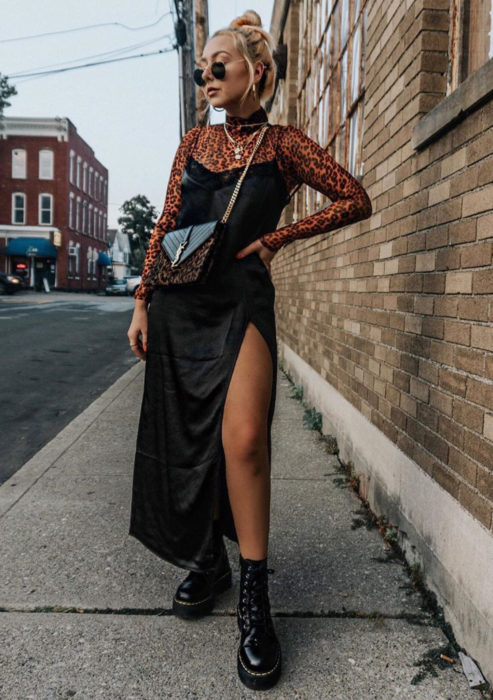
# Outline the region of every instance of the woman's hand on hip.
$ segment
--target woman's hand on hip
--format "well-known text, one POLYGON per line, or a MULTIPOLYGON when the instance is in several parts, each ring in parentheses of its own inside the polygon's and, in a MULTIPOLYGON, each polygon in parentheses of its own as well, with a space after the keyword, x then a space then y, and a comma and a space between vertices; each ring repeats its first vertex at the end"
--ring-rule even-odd
POLYGON ((271 276, 271 261, 274 257, 278 251, 271 251, 265 246, 261 243, 260 239, 257 239, 247 246, 243 248, 236 253, 236 258, 242 258, 254 252, 257 252, 260 258, 266 267, 270 276, 271 276))
POLYGON ((131 323, 127 332, 130 348, 138 358, 145 361, 147 356, 147 351, 148 347, 147 342, 147 335, 148 323, 146 303, 141 300, 136 300, 136 303, 131 323))

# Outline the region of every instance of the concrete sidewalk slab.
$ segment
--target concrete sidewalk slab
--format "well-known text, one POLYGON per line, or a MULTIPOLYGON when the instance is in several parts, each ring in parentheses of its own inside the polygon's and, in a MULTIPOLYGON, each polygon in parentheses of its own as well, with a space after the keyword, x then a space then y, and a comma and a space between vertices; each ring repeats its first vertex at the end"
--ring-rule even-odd
MULTIPOLYGON (((236 674, 236 655, 239 636, 236 620, 230 617, 210 616, 200 621, 188 622, 169 616, 135 616, 57 614, 3 614, 0 642, 4 651, 0 692, 8 700, 53 698, 149 700, 167 698, 236 699, 256 697, 256 693, 243 687, 236 674)), ((444 647, 442 633, 435 628, 414 626, 402 620, 362 620, 278 618, 275 622, 283 653, 283 672, 277 686, 268 692, 268 697, 275 699, 297 698, 301 700, 360 700, 364 699, 393 700, 397 697, 445 700, 462 700, 469 694, 466 680, 456 666, 429 664, 422 651, 433 649, 437 653, 444 647)))
MULTIPOLYGON (((234 573, 234 587, 219 599, 213 616, 189 625, 171 615, 171 597, 186 572, 159 559, 128 533, 133 462, 145 367, 140 361, 0 488, 0 521, 3 535, 0 556, 0 606, 6 643, 3 660, 8 679, 0 689, 9 698, 68 697, 74 689, 78 698, 246 697, 251 694, 236 679, 236 607, 238 595, 238 556, 236 544, 226 541, 234 573), (9 694, 15 674, 19 695, 9 694), (63 608, 81 611, 82 615, 55 612, 63 608)), ((463 698, 473 693, 457 667, 441 670, 415 686, 411 681, 418 669, 412 663, 447 644, 447 638, 423 610, 403 568, 375 529, 354 526, 361 502, 352 491, 338 486, 337 458, 327 453, 318 433, 302 427, 303 406, 289 397, 290 382, 279 372, 273 433, 272 517, 269 560, 271 603, 285 653, 285 675, 272 697, 393 698, 397 695, 436 698, 463 698)))
MULTIPOLYGON (((103 609, 170 607, 172 594, 184 572, 160 560, 127 534, 130 509, 132 467, 143 374, 132 368, 128 383, 122 383, 123 391, 113 392, 111 404, 100 401, 101 414, 87 411, 86 419, 93 418, 70 448, 63 452, 25 494, 18 506, 2 519, 4 555, 1 559, 0 582, 5 593, 2 602, 5 607, 26 609, 58 605, 103 609)), ((273 469, 270 566, 276 572, 271 576, 272 609, 296 612, 352 611, 390 615, 422 615, 419 596, 409 588, 407 578, 401 566, 386 559, 388 548, 376 531, 368 532, 363 528, 350 529, 359 502, 354 493, 339 489, 326 474, 336 474, 335 459, 322 450, 316 432, 304 429, 299 419, 299 408, 294 401, 282 396, 286 389, 280 376, 278 403, 291 424, 287 431, 276 423, 273 427, 273 469), (299 447, 286 460, 283 455, 283 441, 286 431, 299 447), (305 454, 312 454, 307 471, 305 454), (306 470, 311 476, 302 478, 306 470)), ((237 586, 222 599, 219 607, 232 613, 236 607, 237 586)), ((229 551, 234 570, 238 573, 237 546, 229 542, 229 551)))

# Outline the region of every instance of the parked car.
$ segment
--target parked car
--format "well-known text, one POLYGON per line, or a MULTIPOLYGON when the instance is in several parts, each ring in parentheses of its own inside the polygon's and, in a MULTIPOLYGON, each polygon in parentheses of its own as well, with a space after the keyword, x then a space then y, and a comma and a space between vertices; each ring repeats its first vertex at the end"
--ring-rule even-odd
POLYGON ((105 293, 107 296, 112 295, 127 295, 126 283, 126 279, 116 279, 111 283, 107 285, 105 289, 105 293))
POLYGON ((0 273, 0 294, 13 294, 20 290, 25 289, 25 284, 23 280, 19 277, 15 275, 0 273))
POLYGON ((135 292, 141 281, 141 276, 130 276, 125 278, 126 280, 126 290, 128 295, 134 296, 135 292))

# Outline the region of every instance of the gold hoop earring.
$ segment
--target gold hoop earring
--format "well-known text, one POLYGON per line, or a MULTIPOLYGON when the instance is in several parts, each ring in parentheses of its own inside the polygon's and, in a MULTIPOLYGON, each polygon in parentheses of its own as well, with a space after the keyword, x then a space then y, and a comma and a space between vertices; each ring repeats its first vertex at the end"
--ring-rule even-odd
POLYGON ((252 92, 254 97, 255 97, 256 91, 255 82, 252 86, 252 92))

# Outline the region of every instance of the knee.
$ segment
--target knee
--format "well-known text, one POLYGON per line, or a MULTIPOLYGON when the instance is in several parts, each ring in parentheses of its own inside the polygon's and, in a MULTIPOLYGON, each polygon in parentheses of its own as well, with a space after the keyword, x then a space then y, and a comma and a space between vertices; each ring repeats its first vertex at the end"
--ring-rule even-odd
POLYGON ((267 442, 266 427, 253 422, 249 422, 237 427, 236 430, 227 431, 223 438, 223 442, 227 458, 240 462, 249 464, 251 469, 256 473, 260 473, 264 469, 263 461, 267 448, 267 442))

